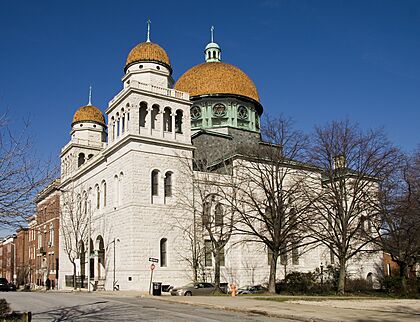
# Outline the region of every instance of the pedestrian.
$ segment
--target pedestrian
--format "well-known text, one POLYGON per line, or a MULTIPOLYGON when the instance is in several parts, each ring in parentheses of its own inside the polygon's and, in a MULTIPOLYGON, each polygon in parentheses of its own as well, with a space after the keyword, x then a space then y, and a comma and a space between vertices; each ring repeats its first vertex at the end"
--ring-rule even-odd
POLYGON ((46 283, 46 290, 50 290, 51 284, 51 282, 49 278, 47 278, 45 285, 46 283))

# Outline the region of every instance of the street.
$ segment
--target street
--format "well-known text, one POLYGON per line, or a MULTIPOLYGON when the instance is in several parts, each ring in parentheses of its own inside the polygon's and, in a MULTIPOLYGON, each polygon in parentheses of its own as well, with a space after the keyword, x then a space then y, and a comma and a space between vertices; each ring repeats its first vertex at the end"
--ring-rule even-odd
POLYGON ((277 321, 289 321, 284 319, 281 320, 260 315, 238 313, 183 304, 167 302, 146 297, 132 296, 107 295, 82 293, 34 292, 4 292, 0 294, 0 298, 5 298, 14 311, 31 311, 33 315, 32 321, 183 321, 277 321))

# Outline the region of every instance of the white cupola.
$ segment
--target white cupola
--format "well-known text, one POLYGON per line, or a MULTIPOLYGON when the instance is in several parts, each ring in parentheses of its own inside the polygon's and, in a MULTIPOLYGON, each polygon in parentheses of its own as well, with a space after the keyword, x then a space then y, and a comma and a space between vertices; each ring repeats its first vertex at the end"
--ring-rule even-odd
POLYGON ((221 60, 221 50, 220 46, 216 43, 214 41, 214 28, 212 25, 211 30, 211 41, 205 48, 205 61, 208 62, 220 62, 221 60))

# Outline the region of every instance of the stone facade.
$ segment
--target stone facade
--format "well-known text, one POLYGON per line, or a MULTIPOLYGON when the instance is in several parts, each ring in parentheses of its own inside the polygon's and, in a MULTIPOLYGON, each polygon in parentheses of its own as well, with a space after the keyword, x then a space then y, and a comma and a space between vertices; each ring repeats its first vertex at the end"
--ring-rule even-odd
MULTIPOLYGON (((60 195, 60 209, 59 268, 58 283, 60 288, 73 287, 72 278, 74 273, 80 280, 77 286, 96 289, 149 290, 151 275, 150 257, 159 260, 153 273, 153 280, 172 285, 180 285, 191 281, 191 269, 188 262, 192 244, 185 231, 185 223, 198 225, 190 204, 194 205, 193 178, 200 174, 192 166, 192 158, 203 159, 210 165, 223 157, 230 157, 237 153, 239 147, 247 147, 260 144, 259 119, 263 109, 258 101, 235 94, 197 96, 191 101, 188 93, 173 89, 172 71, 167 63, 147 59, 143 61, 131 61, 125 72, 121 91, 111 100, 106 110, 107 126, 94 120, 80 120, 72 125, 70 141, 61 151, 61 181, 58 192, 48 194, 51 198, 60 195), (196 113, 198 105, 201 109, 201 125, 196 113), (77 229, 70 225, 77 219, 77 229), (214 110, 223 106, 228 110, 214 110)), ((269 271, 267 248, 256 243, 239 244, 241 237, 234 235, 225 248, 221 282, 235 282, 239 285, 267 282, 269 271)), ((278 267, 278 278, 293 270, 311 271, 323 265, 332 264, 329 252, 320 246, 306 252, 302 251, 298 259, 290 258, 278 267)), ((29 227, 42 238, 50 219, 41 219, 47 199, 46 195, 39 201, 36 222, 29 227)), ((349 272, 364 277, 374 269, 375 258, 350 263, 349 272)), ((51 252, 56 259, 56 249, 44 248, 46 252, 35 255, 35 272, 55 271, 43 263, 51 252)), ((202 263, 201 279, 211 281, 213 263, 202 263)), ((42 241, 29 238, 29 242, 35 248, 47 247, 42 241)), ((200 245, 205 244, 206 234, 199 234, 195 236, 200 245)), ((213 178, 216 182, 228 174, 212 173, 213 178)))

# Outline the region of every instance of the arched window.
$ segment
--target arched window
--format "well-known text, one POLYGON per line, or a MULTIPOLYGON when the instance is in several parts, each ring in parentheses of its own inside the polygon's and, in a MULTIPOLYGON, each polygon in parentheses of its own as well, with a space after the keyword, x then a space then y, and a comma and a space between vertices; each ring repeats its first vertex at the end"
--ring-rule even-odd
POLYGON ((213 58, 216 58, 216 51, 213 51, 213 58))
POLYGON ((114 118, 113 116, 111 120, 112 124, 112 139, 115 140, 116 134, 115 129, 116 131, 115 127, 116 127, 114 118))
POLYGON ((214 217, 215 222, 215 226, 222 226, 223 224, 223 208, 222 204, 218 203, 217 203, 215 207, 215 219, 214 217))
POLYGON ((158 194, 158 188, 159 172, 158 170, 154 170, 152 171, 151 180, 152 196, 157 196, 158 194))
POLYGON ((54 245, 54 227, 52 223, 50 224, 49 241, 49 247, 55 246, 54 245))
POLYGON ((164 183, 165 197, 171 197, 172 195, 172 172, 166 172, 164 180, 164 183))
POLYGON ((167 106, 164 110, 163 121, 164 119, 164 131, 171 132, 172 132, 172 122, 171 109, 168 107, 167 106))
POLYGON ((118 199, 119 193, 119 189, 118 191, 119 187, 118 177, 116 174, 114 177, 114 206, 117 206, 118 205, 119 197, 118 199))
POLYGON ((78 158, 78 167, 79 167, 84 164, 85 160, 85 154, 83 153, 79 153, 78 158))
POLYGON ((116 129, 117 131, 116 136, 119 137, 120 133, 120 119, 118 115, 118 112, 117 114, 117 123, 116 125, 117 129, 116 129))
POLYGON ((38 235, 38 249, 42 248, 42 246, 43 242, 42 244, 43 239, 42 232, 39 232, 38 235))
POLYGON ((160 266, 162 267, 166 267, 167 265, 167 240, 166 238, 162 238, 160 241, 160 266))
POLYGON ((203 209, 202 222, 203 226, 207 226, 210 222, 211 207, 211 203, 209 202, 205 202, 203 205, 203 209))
POLYGON ((183 112, 182 110, 178 110, 176 111, 175 120, 175 132, 178 133, 182 134, 183 118, 183 112))
POLYGON ((123 114, 121 122, 122 122, 121 126, 122 130, 121 128, 121 134, 124 134, 125 130, 125 114, 123 114))
POLYGON ((103 199, 103 207, 105 207, 107 202, 107 188, 106 183, 104 180, 102 183, 103 199))
POLYGON ((157 121, 157 116, 159 112, 159 108, 158 105, 153 105, 151 113, 152 111, 151 120, 152 124, 151 125, 152 129, 156 129, 157 121))
POLYGON ((100 207, 100 189, 99 185, 96 185, 95 189, 96 191, 96 208, 99 209, 100 207))
POLYGON ((140 127, 145 127, 146 125, 146 117, 148 112, 147 109, 147 104, 145 102, 141 102, 140 104, 139 115, 139 121, 140 127))
POLYGON ((122 200, 123 192, 123 180, 124 176, 123 172, 120 172, 118 183, 118 204, 120 205, 122 200))
POLYGON ((88 212, 88 199, 86 191, 83 194, 83 212, 86 216, 88 212))

